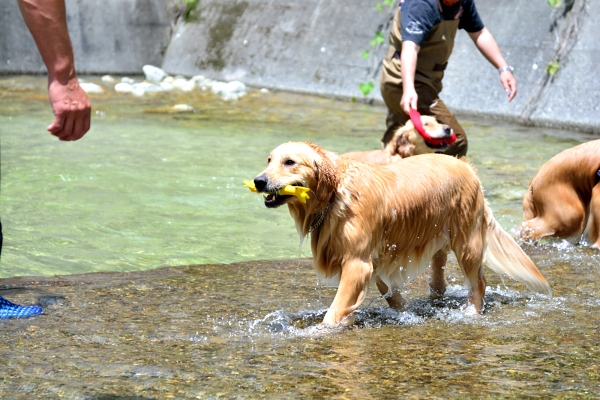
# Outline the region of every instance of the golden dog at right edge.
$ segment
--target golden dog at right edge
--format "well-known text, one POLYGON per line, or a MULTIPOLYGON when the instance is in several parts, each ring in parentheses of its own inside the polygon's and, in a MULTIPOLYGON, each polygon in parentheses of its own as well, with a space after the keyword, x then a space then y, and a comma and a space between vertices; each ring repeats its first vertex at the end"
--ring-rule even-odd
POLYGON ((566 150, 553 157, 541 167, 536 175, 532 180, 523 199, 523 221, 520 227, 520 237, 537 239, 548 236, 554 236, 564 238, 583 236, 592 247, 600 249, 600 140, 594 140, 566 150))

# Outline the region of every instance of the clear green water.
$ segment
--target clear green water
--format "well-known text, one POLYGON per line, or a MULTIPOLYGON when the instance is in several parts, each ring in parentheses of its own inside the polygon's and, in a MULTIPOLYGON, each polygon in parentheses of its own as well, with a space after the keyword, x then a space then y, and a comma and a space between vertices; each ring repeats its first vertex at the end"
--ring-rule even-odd
MULTIPOLYGON (((286 208, 270 210, 240 182, 261 172, 270 149, 287 140, 311 140, 337 152, 377 148, 385 114, 383 108, 291 94, 255 92, 235 103, 225 103, 206 93, 153 95, 142 99, 108 93, 92 96, 95 113, 92 130, 78 143, 60 143, 44 131, 51 118, 42 78, 0 78, 1 209, 6 241, 0 265, 0 277, 153 269, 129 274, 95 274, 40 278, 1 278, 2 296, 21 304, 41 303, 44 316, 0 322, 0 397, 99 399, 126 398, 309 398, 356 399, 523 398, 600 399, 600 252, 561 241, 523 246, 552 286, 554 297, 532 296, 518 282, 503 281, 487 269, 486 311, 479 317, 469 317, 460 310, 467 294, 454 259, 448 262, 449 288, 444 299, 429 299, 423 277, 406 287, 407 311, 398 313, 388 309, 374 287, 356 314, 356 323, 345 329, 324 329, 319 324, 336 291, 318 288, 310 259, 308 246, 301 247, 286 208), (191 114, 160 113, 176 103, 190 103, 198 112, 191 114), (202 264, 161 269, 155 267, 202 264)), ((536 169, 554 154, 592 137, 573 133, 464 120, 470 140, 469 159, 477 168, 496 217, 507 230, 513 229, 521 219, 521 198, 536 169)))
MULTIPOLYGON (((297 257, 299 240, 285 207, 273 212, 264 208, 260 197, 247 191, 240 183, 261 171, 270 150, 282 142, 310 140, 336 152, 377 148, 386 111, 379 107, 283 93, 263 94, 256 91, 236 102, 224 102, 214 95, 199 90, 189 95, 178 92, 149 95, 143 98, 109 92, 91 96, 94 114, 91 131, 76 143, 61 143, 44 130, 53 118, 45 95, 45 78, 5 77, 0 79, 1 205, 5 239, 0 276, 66 274, 100 271, 127 271, 169 266, 297 257), (197 110, 191 114, 169 114, 163 112, 178 102, 188 104, 197 110)), ((528 129, 465 122, 470 141, 470 159, 476 165, 498 218, 507 229, 514 227, 520 219, 520 199, 531 176, 544 161, 559 151, 580 142, 584 137, 540 129, 528 129)), ((309 248, 303 247, 299 254, 309 256, 309 248)))

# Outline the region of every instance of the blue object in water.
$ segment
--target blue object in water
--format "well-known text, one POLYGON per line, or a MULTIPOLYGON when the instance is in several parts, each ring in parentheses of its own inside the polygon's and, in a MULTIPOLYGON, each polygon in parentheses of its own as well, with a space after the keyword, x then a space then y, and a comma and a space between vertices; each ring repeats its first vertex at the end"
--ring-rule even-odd
POLYGON ((43 311, 40 306, 23 306, 15 304, 11 302, 0 296, 0 319, 21 318, 25 318, 41 314, 43 311))

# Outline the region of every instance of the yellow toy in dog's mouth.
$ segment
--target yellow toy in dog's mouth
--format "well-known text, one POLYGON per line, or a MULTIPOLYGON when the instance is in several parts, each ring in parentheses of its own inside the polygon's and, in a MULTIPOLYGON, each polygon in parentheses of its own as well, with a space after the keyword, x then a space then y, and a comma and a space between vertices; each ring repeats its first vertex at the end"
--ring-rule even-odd
MULTIPOLYGON (((290 195, 294 196, 298 198, 302 204, 306 204, 306 200, 310 198, 308 193, 310 189, 305 187, 289 185, 286 185, 285 187, 275 192, 275 194, 282 195, 290 195)), ((253 181, 247 180, 243 180, 244 185, 249 188, 253 192, 258 193, 258 192, 253 181)), ((267 193, 272 193, 270 192, 264 192, 267 193)))

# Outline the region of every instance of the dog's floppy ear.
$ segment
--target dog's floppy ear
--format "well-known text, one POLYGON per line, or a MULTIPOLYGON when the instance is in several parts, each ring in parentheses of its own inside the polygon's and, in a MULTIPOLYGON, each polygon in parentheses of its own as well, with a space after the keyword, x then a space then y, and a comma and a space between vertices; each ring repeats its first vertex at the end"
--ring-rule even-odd
POLYGON ((398 155, 403 158, 409 157, 415 155, 415 146, 409 139, 409 135, 410 131, 414 129, 413 124, 409 121, 406 125, 398 129, 394 135, 394 136, 386 146, 386 150, 392 155, 398 155))
POLYGON ((329 202, 333 193, 336 192, 339 181, 337 170, 333 162, 323 149, 316 145, 309 143, 309 144, 315 151, 319 155, 319 159, 313 161, 316 184, 316 197, 319 202, 329 202))

